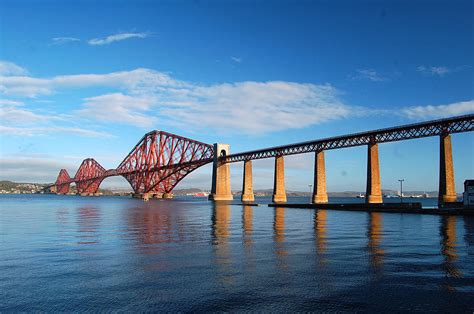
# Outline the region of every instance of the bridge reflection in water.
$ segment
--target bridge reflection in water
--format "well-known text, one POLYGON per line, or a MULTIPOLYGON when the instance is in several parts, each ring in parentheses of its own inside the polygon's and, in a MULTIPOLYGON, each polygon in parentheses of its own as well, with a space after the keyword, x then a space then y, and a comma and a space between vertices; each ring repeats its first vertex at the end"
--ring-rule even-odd
POLYGON ((279 207, 274 207, 274 221, 273 225, 274 233, 274 251, 276 258, 277 266, 282 270, 287 270, 288 266, 286 258, 288 254, 285 241, 285 208, 279 207))
POLYGON ((382 218, 382 213, 369 213, 368 226, 367 234, 368 240, 368 246, 370 262, 370 265, 373 269, 376 278, 378 278, 382 275, 381 273, 381 269, 383 265, 384 251, 381 246, 382 237, 383 233, 382 218))
POLYGON ((441 266, 445 274, 445 283, 442 287, 448 290, 455 290, 451 282, 452 278, 460 278, 462 275, 456 266, 456 261, 458 258, 458 256, 456 248, 457 244, 456 229, 456 216, 442 216, 440 225, 441 247, 441 253, 443 257, 443 261, 441 266))
MULTIPOLYGON (((235 279, 239 271, 248 272, 248 276, 255 274, 258 267, 257 261, 262 251, 255 251, 253 247, 259 243, 255 236, 255 225, 262 227, 255 219, 253 206, 239 206, 217 202, 212 204, 211 229, 211 239, 214 263, 217 268, 219 282, 228 287, 236 284, 235 279), (242 210, 240 214, 232 218, 232 210, 242 210), (237 231, 234 236, 231 231, 232 227, 237 231), (239 270, 239 265, 244 267, 239 270), (234 226, 237 222, 239 227, 234 226)), ((199 238, 199 227, 192 224, 183 211, 176 208, 168 208, 161 203, 156 209, 157 202, 148 202, 128 213, 134 236, 140 241, 142 250, 149 254, 159 254, 164 251, 159 244, 174 242, 185 242, 192 238, 199 238)), ((332 225, 330 221, 330 210, 314 210, 313 230, 315 262, 318 274, 318 285, 327 292, 332 291, 331 276, 331 238, 328 234, 332 225)), ((455 280, 464 277, 456 265, 458 258, 456 227, 457 216, 441 216, 439 223, 439 250, 442 260, 440 270, 445 278, 444 282, 440 287, 446 290, 455 290, 456 284, 455 280)), ((367 263, 375 280, 381 280, 388 274, 384 274, 384 261, 391 251, 384 250, 384 217, 391 214, 377 213, 369 213, 365 232, 366 238, 367 263)), ((273 211, 273 251, 276 266, 283 276, 291 271, 292 247, 286 233, 287 223, 285 214, 289 213, 287 208, 275 207, 273 211)), ((93 208, 79 208, 77 212, 77 223, 81 244, 91 244, 97 242, 96 229, 100 228, 101 213, 93 208)), ((467 243, 472 245, 474 237, 474 222, 465 216, 464 223, 465 233, 464 237, 467 243)), ((62 210, 57 217, 61 223, 65 223, 62 210)), ((271 214, 271 208, 261 208, 271 214)))
POLYGON ((218 272, 218 278, 221 284, 226 287, 234 285, 233 274, 233 268, 232 253, 230 249, 229 238, 231 234, 230 229, 229 231, 231 220, 231 208, 230 204, 217 202, 213 204, 212 221, 212 247, 214 259, 218 272))

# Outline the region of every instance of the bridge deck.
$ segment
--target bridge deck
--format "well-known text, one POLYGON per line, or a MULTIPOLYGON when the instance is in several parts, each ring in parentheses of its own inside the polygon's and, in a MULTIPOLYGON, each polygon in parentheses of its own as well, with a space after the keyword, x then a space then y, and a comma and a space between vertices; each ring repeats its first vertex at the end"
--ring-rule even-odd
POLYGON ((224 162, 238 162, 248 160, 268 158, 272 157, 290 155, 327 150, 365 145, 372 143, 380 143, 398 141, 419 138, 435 136, 445 133, 457 133, 474 131, 474 114, 457 117, 437 120, 388 128, 328 138, 298 143, 280 146, 229 155, 225 157, 224 162))

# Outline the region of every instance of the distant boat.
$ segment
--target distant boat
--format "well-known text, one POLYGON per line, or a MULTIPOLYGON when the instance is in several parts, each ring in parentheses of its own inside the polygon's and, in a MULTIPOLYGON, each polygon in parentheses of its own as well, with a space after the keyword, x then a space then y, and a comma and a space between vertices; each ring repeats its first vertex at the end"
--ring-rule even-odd
POLYGON ((209 193, 203 192, 197 192, 199 193, 195 193, 194 196, 197 197, 208 197, 209 193))
POLYGON ((365 194, 364 196, 361 192, 360 194, 355 197, 358 198, 365 198, 365 194))

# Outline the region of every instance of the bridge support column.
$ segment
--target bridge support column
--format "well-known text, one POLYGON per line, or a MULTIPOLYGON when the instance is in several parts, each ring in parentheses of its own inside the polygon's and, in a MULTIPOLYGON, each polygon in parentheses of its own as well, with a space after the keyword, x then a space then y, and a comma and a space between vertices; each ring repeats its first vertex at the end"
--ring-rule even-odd
POLYGON ((366 200, 366 203, 381 203, 383 202, 382 198, 381 189, 380 174, 378 152, 378 144, 374 142, 368 145, 368 152, 367 175, 366 200))
POLYGON ((456 198, 454 174, 454 169, 452 157, 452 153, 451 136, 448 134, 440 135, 440 160, 439 183, 439 194, 438 201, 439 205, 444 205, 442 204, 456 202, 456 198))
POLYGON ((320 204, 323 203, 328 203, 328 197, 326 187, 325 163, 324 151, 315 152, 314 182, 314 187, 312 199, 312 203, 320 204))
POLYGON ((275 163, 274 184, 274 188, 272 200, 273 203, 284 203, 287 201, 285 188, 284 169, 284 157, 282 156, 278 156, 276 157, 275 158, 275 163))
POLYGON ((171 193, 163 193, 162 196, 163 199, 171 199, 173 198, 173 194, 171 193))
POLYGON ((244 160, 243 179, 242 196, 241 198, 242 202, 253 202, 254 200, 253 186, 252 167, 252 161, 250 160, 246 160, 245 162, 244 160))
POLYGON ((219 157, 223 157, 229 154, 230 145, 226 144, 214 144, 214 158, 213 169, 212 184, 211 193, 209 196, 209 200, 219 201, 223 201, 234 200, 231 192, 230 169, 230 163, 222 163, 219 161, 219 157))

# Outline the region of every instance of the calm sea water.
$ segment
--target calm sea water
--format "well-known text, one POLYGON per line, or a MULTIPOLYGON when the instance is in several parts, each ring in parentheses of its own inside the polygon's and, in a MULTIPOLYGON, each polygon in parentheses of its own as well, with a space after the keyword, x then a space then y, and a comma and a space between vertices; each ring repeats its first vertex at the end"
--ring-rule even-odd
POLYGON ((94 311, 103 309, 130 311, 389 311, 439 311, 472 313, 474 309, 474 219, 465 217, 355 212, 324 210, 270 208, 266 206, 216 205, 203 199, 154 200, 147 202, 121 197, 88 197, 41 195, 0 195, 0 311, 94 311))

